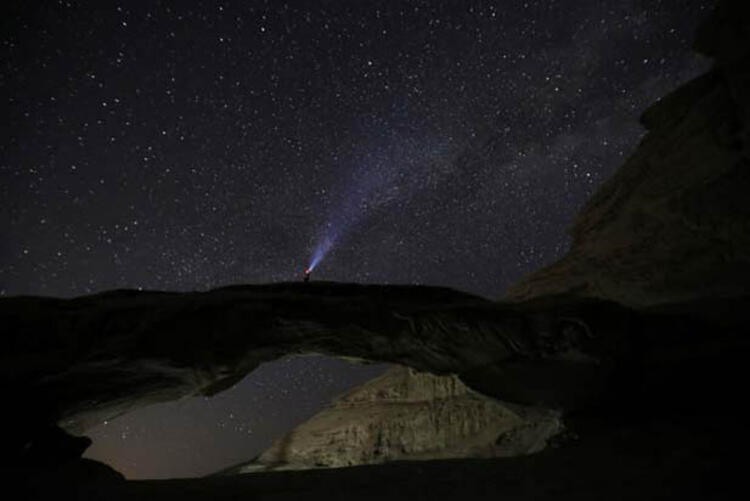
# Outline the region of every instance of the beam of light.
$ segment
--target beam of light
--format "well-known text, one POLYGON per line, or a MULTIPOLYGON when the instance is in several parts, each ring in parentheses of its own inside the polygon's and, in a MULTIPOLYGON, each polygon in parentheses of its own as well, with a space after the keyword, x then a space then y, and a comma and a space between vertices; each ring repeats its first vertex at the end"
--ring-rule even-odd
POLYGON ((384 210, 398 201, 406 199, 419 189, 424 187, 433 176, 435 169, 439 170, 447 155, 447 144, 439 144, 429 138, 425 140, 407 139, 395 132, 386 144, 378 146, 370 145, 370 150, 354 158, 352 164, 355 166, 340 188, 340 201, 329 214, 324 225, 319 230, 306 273, 315 270, 335 246, 339 244, 376 212, 384 210))
POLYGON ((312 272, 318 265, 326 255, 333 246, 334 242, 334 238, 326 237, 319 241, 314 250, 309 265, 306 270, 306 274, 312 272))

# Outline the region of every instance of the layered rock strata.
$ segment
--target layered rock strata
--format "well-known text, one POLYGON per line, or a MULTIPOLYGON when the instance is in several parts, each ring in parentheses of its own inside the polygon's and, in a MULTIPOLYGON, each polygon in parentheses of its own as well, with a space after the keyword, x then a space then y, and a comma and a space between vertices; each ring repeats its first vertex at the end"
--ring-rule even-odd
POLYGON ((381 463, 396 460, 419 460, 453 458, 514 456, 538 452, 544 448, 549 438, 562 430, 559 412, 537 409, 515 408, 471 391, 455 375, 437 376, 404 367, 394 367, 385 374, 358 387, 334 401, 330 407, 322 411, 278 440, 254 461, 231 469, 224 473, 244 473, 268 470, 350 466, 381 463))

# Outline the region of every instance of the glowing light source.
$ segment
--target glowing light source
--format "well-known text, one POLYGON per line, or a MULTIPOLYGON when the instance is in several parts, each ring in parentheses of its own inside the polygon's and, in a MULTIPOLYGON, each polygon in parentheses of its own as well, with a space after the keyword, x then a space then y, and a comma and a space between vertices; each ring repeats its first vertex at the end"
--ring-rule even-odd
POLYGON ((333 246, 334 239, 330 237, 325 237, 319 241, 315 248, 309 265, 306 271, 306 273, 312 272, 324 258, 333 246))

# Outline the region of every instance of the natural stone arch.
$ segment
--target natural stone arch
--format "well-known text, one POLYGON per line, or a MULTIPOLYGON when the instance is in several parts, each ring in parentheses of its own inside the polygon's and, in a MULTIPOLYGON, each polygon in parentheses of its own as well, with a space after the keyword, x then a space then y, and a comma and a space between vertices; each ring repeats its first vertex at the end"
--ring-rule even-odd
POLYGON ((314 283, 227 287, 206 292, 180 293, 118 291, 70 300, 43 298, 13 298, 2 301, 0 320, 9 327, 10 347, 3 362, 13 369, 6 373, 5 383, 20 400, 34 394, 30 408, 39 408, 71 430, 78 430, 145 404, 199 394, 212 395, 236 383, 261 363, 291 354, 314 353, 396 363, 437 374, 455 373, 472 388, 491 396, 522 403, 562 406, 579 401, 594 392, 608 365, 600 363, 614 332, 604 330, 605 337, 575 336, 588 344, 572 347, 567 343, 550 342, 562 334, 559 318, 586 316, 585 325, 595 321, 602 308, 624 314, 619 308, 597 304, 593 306, 504 305, 445 288, 314 283))

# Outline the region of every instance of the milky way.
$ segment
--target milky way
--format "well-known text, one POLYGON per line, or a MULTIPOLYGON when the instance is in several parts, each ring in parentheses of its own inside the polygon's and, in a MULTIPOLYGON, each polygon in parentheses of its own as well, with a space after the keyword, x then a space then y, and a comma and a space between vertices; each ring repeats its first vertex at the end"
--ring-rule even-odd
MULTIPOLYGON (((0 140, 0 293, 73 296, 116 288, 200 290, 227 284, 298 279, 322 240, 334 242, 314 277, 327 280, 445 285, 497 298, 513 281, 560 256, 569 245, 565 228, 590 193, 620 165, 644 133, 636 118, 651 103, 708 65, 689 51, 695 27, 708 13, 711 1, 414 1, 216 2, 3 2, 1 55, 2 133, 0 140)), ((191 421, 171 421, 169 409, 123 424, 158 437, 160 428, 182 427, 187 438, 213 426, 241 400, 261 402, 231 420, 247 422, 278 411, 303 416, 293 405, 267 400, 277 392, 248 384, 191 421)), ((283 363, 264 376, 270 381, 288 380, 292 396, 307 392, 292 373, 329 371, 351 384, 361 379, 335 361, 283 363)), ((228 465, 217 453, 200 466, 181 464, 168 443, 159 475, 189 475, 228 465)), ((344 387, 321 376, 316 397, 321 403, 344 387)), ((126 454, 133 434, 118 434, 122 449, 108 448, 110 456, 126 454)), ((218 452, 247 435, 243 429, 233 438, 217 438, 213 445, 218 452)), ((245 437, 248 460, 265 441, 245 437)), ((149 477, 156 470, 135 465, 128 474, 149 477)))

